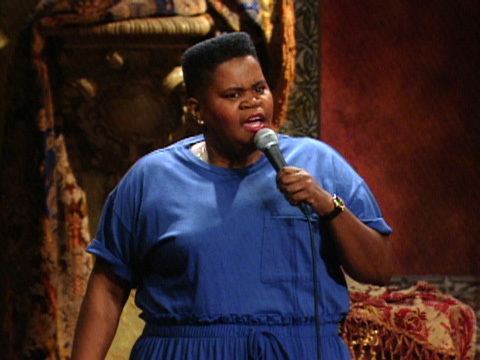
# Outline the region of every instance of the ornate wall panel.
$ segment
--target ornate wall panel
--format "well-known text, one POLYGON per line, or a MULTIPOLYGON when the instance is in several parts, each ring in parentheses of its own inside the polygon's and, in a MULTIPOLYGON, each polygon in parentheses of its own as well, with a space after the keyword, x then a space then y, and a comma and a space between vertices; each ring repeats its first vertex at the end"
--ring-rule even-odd
POLYGON ((297 54, 295 86, 290 96, 289 103, 288 120, 283 129, 284 132, 294 135, 307 135, 315 138, 319 136, 319 63, 319 48, 320 0, 315 0, 311 1, 295 1, 297 54))

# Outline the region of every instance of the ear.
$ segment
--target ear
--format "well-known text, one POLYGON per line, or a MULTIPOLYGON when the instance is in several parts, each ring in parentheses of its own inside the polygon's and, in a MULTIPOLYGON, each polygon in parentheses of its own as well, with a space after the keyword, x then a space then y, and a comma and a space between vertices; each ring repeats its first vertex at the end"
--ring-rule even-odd
POLYGON ((204 124, 200 116, 200 105, 199 101, 195 98, 191 97, 186 100, 187 115, 195 122, 195 123, 201 126, 205 125, 204 124))
POLYGON ((186 100, 187 111, 193 116, 198 116, 200 111, 200 104, 199 102, 196 98, 192 97, 191 97, 186 100))

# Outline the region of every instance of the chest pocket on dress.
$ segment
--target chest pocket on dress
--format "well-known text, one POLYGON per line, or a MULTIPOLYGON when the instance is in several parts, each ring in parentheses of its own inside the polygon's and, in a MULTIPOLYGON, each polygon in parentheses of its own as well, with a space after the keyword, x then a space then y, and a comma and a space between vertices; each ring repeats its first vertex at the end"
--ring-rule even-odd
MULTIPOLYGON (((261 268, 261 277, 262 281, 267 283, 292 281, 299 280, 311 281, 312 277, 312 267, 309 228, 307 220, 301 216, 282 216, 266 216, 264 225, 262 249, 261 268)), ((317 249, 319 249, 319 239, 318 224, 314 221, 312 224, 313 235, 317 244, 317 249)))

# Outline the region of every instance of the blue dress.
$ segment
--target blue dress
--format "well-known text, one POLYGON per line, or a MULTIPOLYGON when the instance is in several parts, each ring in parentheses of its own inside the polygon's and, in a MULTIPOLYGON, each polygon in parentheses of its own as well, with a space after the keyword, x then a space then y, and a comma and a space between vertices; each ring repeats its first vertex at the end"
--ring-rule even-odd
MULTIPOLYGON (((200 135, 186 139, 145 156, 134 165, 110 194, 105 204, 97 234, 88 251, 110 263, 116 275, 137 290, 135 301, 146 324, 143 334, 137 341, 130 357, 135 359, 315 359, 315 330, 311 256, 308 223, 300 210, 290 205, 276 186, 276 172, 265 157, 248 167, 240 169, 229 169, 209 165, 192 154, 190 147, 204 138, 200 135)), ((382 233, 391 231, 367 185, 338 153, 318 140, 280 135, 280 147, 288 164, 307 169, 326 190, 342 197, 351 211, 366 224, 382 233)), ((314 235, 320 250, 318 269, 322 349, 323 359, 350 359, 348 350, 338 333, 339 324, 349 311, 349 296, 332 241, 324 236, 318 216, 313 215, 314 235)))

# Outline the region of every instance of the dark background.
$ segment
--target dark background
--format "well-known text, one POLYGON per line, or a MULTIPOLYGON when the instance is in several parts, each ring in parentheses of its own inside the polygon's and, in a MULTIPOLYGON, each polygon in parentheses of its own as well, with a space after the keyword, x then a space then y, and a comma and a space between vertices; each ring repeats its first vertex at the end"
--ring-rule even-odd
POLYGON ((0 0, 0 30, 9 40, 5 47, 0 48, 0 150, 1 152, 3 142, 4 128, 8 103, 15 100, 11 98, 14 91, 15 83, 10 82, 17 75, 10 72, 13 66, 12 62, 15 56, 17 41, 23 28, 24 28, 29 17, 37 1, 35 0, 0 0))
POLYGON ((404 0, 373 1, 325 0, 323 4, 321 130, 321 137, 342 152, 366 179, 376 194, 387 218, 394 228, 394 239, 398 263, 397 272, 401 274, 469 274, 480 275, 480 189, 480 2, 464 0, 456 1, 426 1, 404 0))

